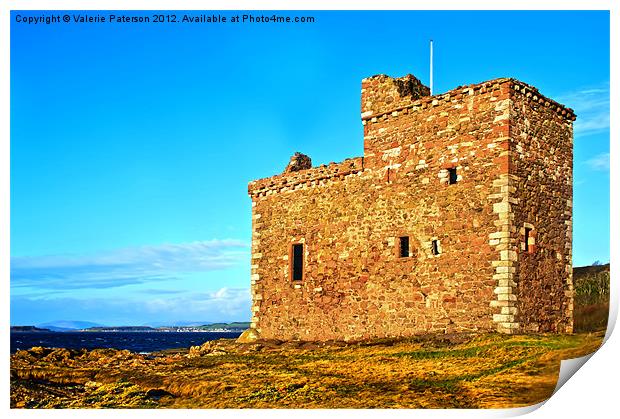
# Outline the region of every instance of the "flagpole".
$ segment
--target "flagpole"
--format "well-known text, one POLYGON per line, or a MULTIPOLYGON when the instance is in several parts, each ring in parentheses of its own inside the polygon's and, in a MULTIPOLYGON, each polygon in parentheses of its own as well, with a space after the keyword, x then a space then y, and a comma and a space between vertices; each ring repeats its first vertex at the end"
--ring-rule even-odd
POLYGON ((433 95, 433 41, 431 38, 430 43, 430 94, 433 95))

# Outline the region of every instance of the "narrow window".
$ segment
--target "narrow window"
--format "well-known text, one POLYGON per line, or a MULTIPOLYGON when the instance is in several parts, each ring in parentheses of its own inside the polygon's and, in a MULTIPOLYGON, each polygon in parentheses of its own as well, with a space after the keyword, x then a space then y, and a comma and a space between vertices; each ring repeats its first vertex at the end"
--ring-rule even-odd
POLYGON ((530 238, 532 229, 525 226, 524 233, 525 250, 527 253, 531 253, 530 250, 530 238))
POLYGON ((455 168, 450 168, 448 169, 449 177, 448 182, 449 184, 453 184, 457 183, 457 169, 455 168))
POLYGON ((297 281, 301 281, 303 277, 303 244, 293 244, 292 252, 293 254, 292 277, 293 280, 297 281))
POLYGON ((438 240, 432 240, 432 254, 435 255, 440 255, 439 244, 438 240))
POLYGON ((405 236, 406 237, 400 237, 400 257, 409 257, 409 237, 405 236))

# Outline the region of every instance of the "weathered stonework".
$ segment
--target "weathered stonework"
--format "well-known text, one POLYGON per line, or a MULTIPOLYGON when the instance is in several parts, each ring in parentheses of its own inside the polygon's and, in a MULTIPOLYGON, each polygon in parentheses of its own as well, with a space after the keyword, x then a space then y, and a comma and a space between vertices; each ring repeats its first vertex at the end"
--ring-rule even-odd
POLYGON ((252 326, 254 338, 290 340, 352 340, 433 332, 485 331, 516 332, 572 332, 571 222, 572 212, 572 110, 540 95, 537 90, 517 80, 504 78, 455 89, 445 94, 430 96, 427 88, 411 75, 398 79, 380 75, 362 80, 362 122, 364 126, 364 156, 335 164, 292 171, 248 184, 252 203, 252 254, 251 258, 252 326), (293 279, 294 262, 302 266, 303 275, 293 279))
POLYGON ((310 157, 302 153, 296 152, 291 158, 287 166, 284 171, 284 173, 289 173, 312 168, 312 163, 310 157))

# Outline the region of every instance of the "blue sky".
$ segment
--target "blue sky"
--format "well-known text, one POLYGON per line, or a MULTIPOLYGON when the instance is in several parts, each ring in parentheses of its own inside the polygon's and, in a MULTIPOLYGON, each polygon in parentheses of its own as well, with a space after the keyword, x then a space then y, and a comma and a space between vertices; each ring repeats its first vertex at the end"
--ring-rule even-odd
MULTIPOLYGON (((16 15, 40 16, 42 12, 11 12, 11 324, 38 324, 61 319, 85 320, 109 325, 168 323, 180 321, 232 321, 249 319, 249 268, 250 204, 247 182, 281 172, 293 151, 309 153, 315 165, 363 155, 360 95, 361 78, 380 73, 396 76, 412 73, 428 84, 428 39, 435 40, 434 90, 438 93, 463 85, 500 77, 514 77, 538 87, 542 93, 575 109, 574 216, 574 265, 579 266, 609 259, 609 12, 338 12, 279 12, 281 16, 315 16, 315 24, 71 24, 29 25, 15 22, 16 15)), ((238 12, 219 12, 229 17, 238 12)))

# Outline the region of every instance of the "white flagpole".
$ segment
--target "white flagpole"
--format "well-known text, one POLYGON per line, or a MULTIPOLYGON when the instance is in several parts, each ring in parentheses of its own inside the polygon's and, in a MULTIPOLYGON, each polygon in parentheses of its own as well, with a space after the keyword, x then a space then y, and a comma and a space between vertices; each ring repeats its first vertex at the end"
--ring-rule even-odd
POLYGON ((433 95, 433 41, 431 38, 430 43, 430 94, 433 95))

